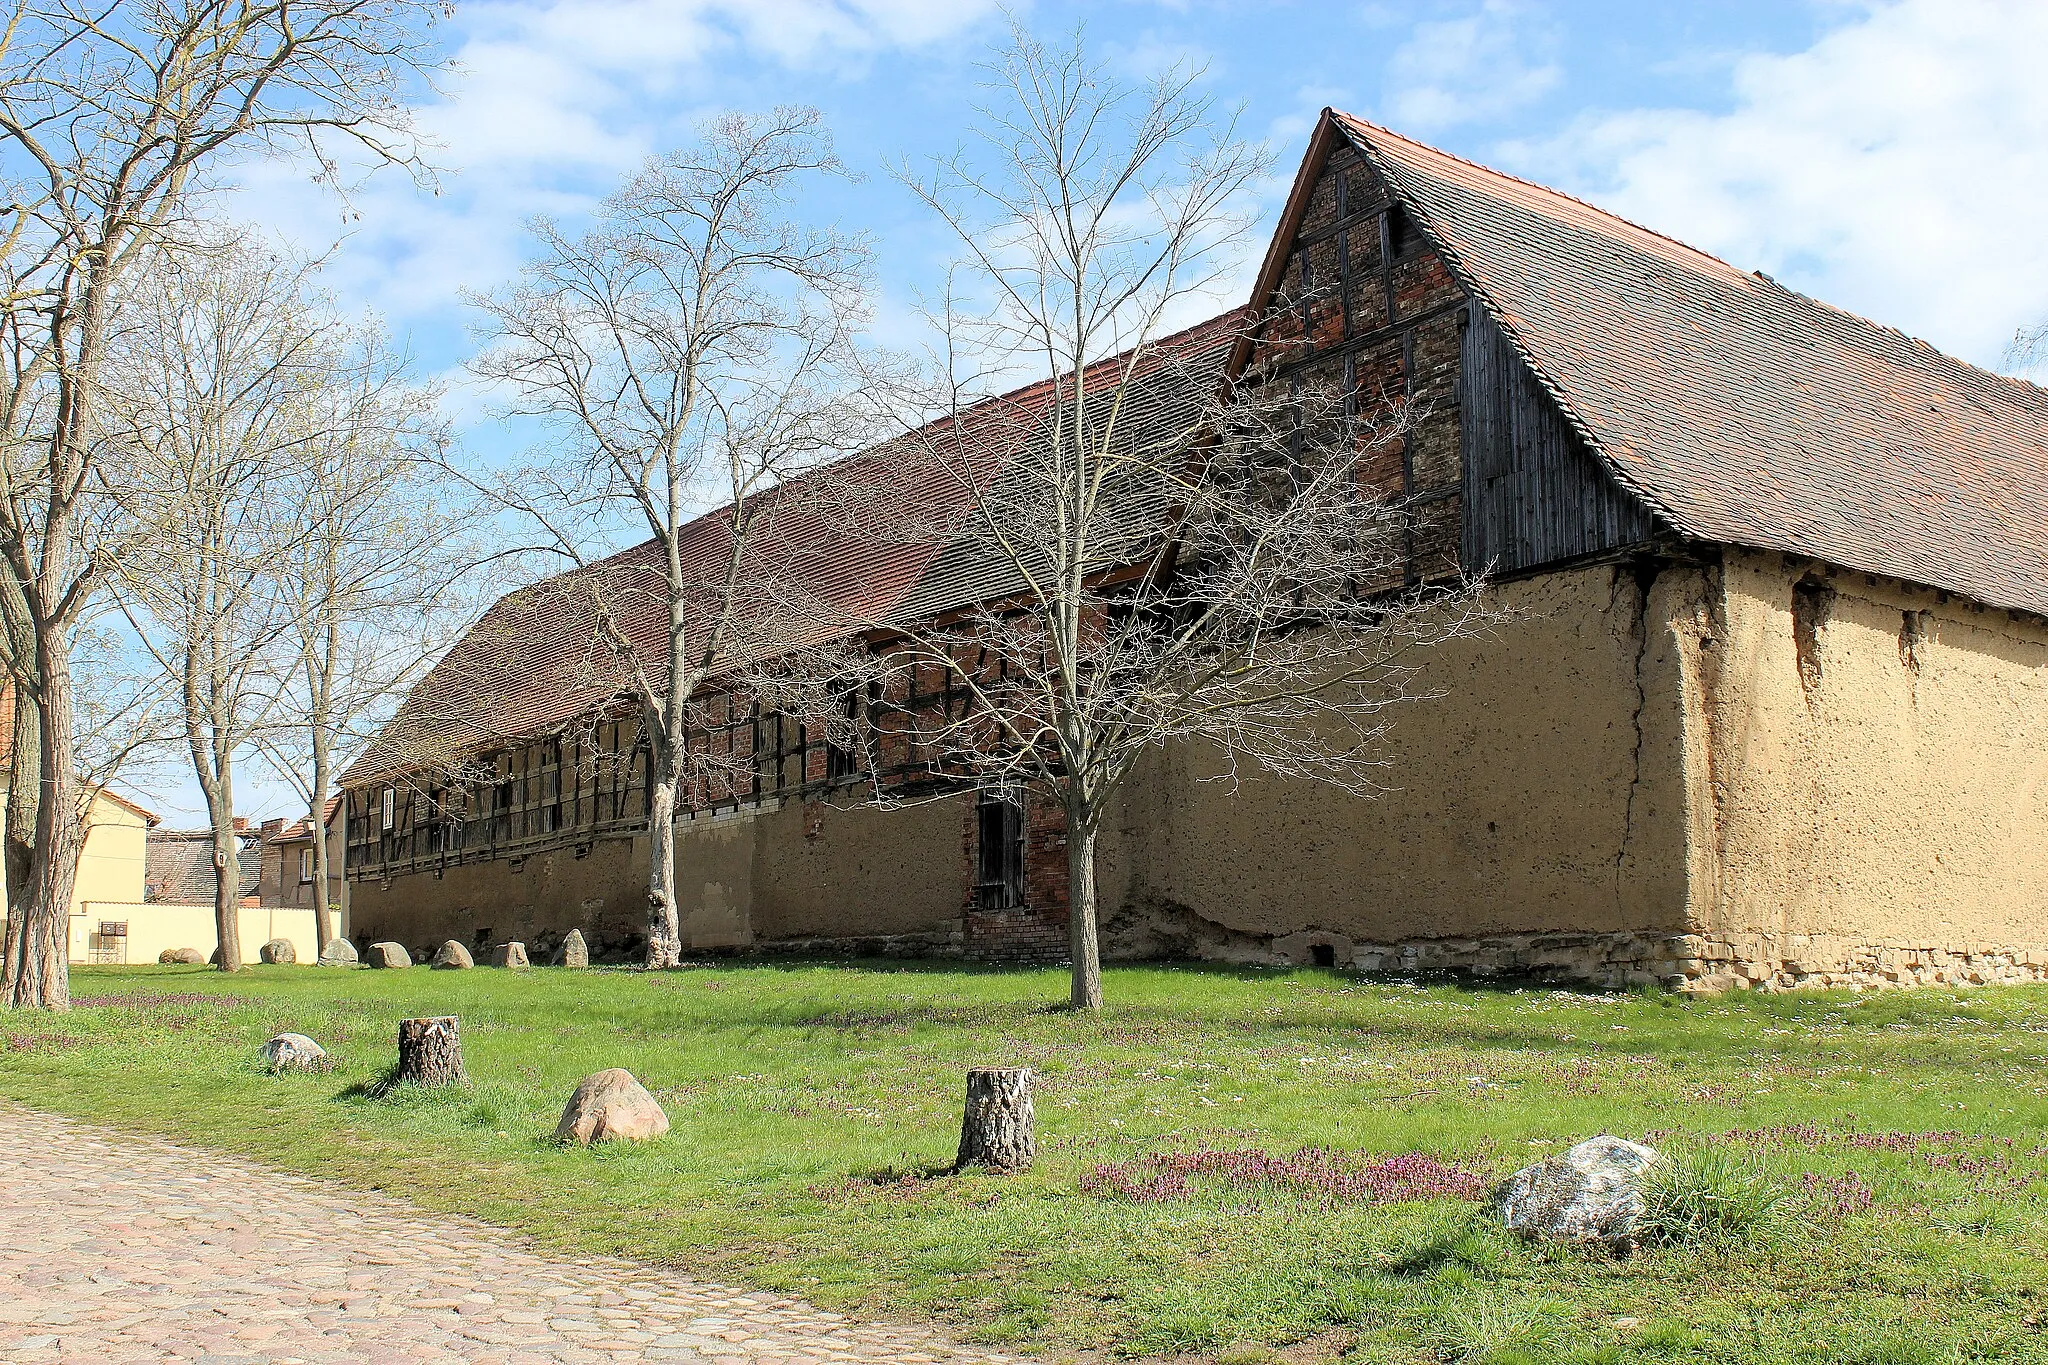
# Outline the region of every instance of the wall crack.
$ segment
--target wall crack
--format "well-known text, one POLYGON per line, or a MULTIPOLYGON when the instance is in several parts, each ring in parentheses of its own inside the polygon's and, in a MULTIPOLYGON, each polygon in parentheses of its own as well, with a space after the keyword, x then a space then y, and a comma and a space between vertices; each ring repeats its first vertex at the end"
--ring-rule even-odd
MULTIPOLYGON (((1662 566, 1655 559, 1637 559, 1627 569, 1635 591, 1632 614, 1632 630, 1635 648, 1633 666, 1635 698, 1630 718, 1632 741, 1629 783, 1625 797, 1624 824, 1615 860, 1616 898, 1618 906, 1623 902, 1622 879, 1633 836, 1635 807, 1643 776, 1644 726, 1643 722, 1648 700, 1648 686, 1645 673, 1650 643, 1649 608, 1651 593, 1662 566)), ((1618 588, 1624 570, 1618 566, 1616 574, 1618 588)))

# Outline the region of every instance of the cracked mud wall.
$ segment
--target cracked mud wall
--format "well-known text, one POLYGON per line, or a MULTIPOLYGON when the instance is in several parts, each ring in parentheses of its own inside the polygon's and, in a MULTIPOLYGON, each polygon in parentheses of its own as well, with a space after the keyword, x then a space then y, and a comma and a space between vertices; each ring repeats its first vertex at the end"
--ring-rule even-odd
MULTIPOLYGON (((677 821, 679 912, 686 950, 816 943, 821 951, 957 949, 961 919, 963 799, 956 798, 894 810, 795 802, 677 821)), ((541 961, 573 927, 582 929, 596 957, 635 961, 645 948, 647 840, 635 837, 597 840, 580 859, 570 846, 534 853, 515 868, 507 858, 448 867, 440 878, 427 873, 351 883, 351 933, 364 944, 386 938, 429 951, 450 937, 477 948, 518 939, 541 961)))
POLYGON ((645 944, 647 840, 637 837, 598 839, 580 859, 570 847, 557 848, 527 857, 516 870, 507 858, 448 867, 440 878, 426 872, 397 877, 387 884, 373 879, 350 882, 350 935, 360 944, 389 939, 416 949, 431 949, 452 938, 475 948, 514 940, 525 943, 536 961, 543 961, 571 928, 581 928, 595 957, 632 959, 645 944))
POLYGON ((1724 557, 1721 626, 1711 681, 1690 680, 1702 723, 1695 749, 1707 778, 1693 840, 1710 853, 1717 875, 1697 888, 1696 910, 1703 931, 1724 939, 1766 936, 1765 955, 1797 963, 1796 976, 1834 970, 1859 951, 1891 947, 1962 952, 1989 948, 2048 949, 2048 625, 1923 589, 1773 555, 1730 550, 1724 557))
POLYGON ((963 870, 961 848, 962 796, 890 809, 816 802, 793 802, 679 822, 677 844, 679 896, 685 945, 699 949, 810 942, 883 945, 904 938, 918 945, 941 946, 956 938, 960 926, 963 870))
POLYGON ((1170 953, 1255 959, 1274 956, 1273 940, 1297 938, 1304 961, 1337 939, 1369 943, 1540 933, 1684 932, 1688 851, 1680 654, 1687 645, 1673 625, 1700 590, 1689 569, 1648 573, 1624 564, 1542 575, 1494 588, 1516 615, 1489 638, 1454 642, 1430 653, 1417 689, 1444 695, 1398 708, 1388 746, 1383 795, 1355 798, 1326 785, 1243 774, 1236 784, 1200 780, 1220 770, 1213 756, 1185 747, 1163 752, 1139 774, 1103 840, 1100 856, 1110 951, 1126 957, 1170 953))

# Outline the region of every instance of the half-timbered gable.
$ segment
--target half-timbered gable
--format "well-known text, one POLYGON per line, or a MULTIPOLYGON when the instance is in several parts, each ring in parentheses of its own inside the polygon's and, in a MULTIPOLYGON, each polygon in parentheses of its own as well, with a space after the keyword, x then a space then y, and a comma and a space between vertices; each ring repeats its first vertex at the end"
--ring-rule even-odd
POLYGON ((1458 575, 1462 492, 1459 403, 1460 341, 1466 298, 1439 255, 1389 193, 1385 182, 1356 149, 1337 138, 1319 138, 1304 165, 1292 202, 1272 245, 1253 306, 1263 323, 1236 363, 1266 382, 1341 390, 1348 410, 1406 407, 1413 421, 1404 436, 1375 444, 1363 476, 1376 494, 1399 503, 1408 517, 1408 582, 1433 581, 1458 575))

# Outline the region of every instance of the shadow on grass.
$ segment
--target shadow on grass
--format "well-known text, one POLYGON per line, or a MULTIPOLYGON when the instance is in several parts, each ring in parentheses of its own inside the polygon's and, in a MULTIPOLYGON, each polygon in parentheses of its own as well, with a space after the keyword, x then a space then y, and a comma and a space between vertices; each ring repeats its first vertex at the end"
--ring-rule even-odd
POLYGON ((437 1086, 422 1086, 416 1083, 399 1079, 399 1065, 394 1062, 373 1078, 355 1083, 336 1093, 335 1100, 393 1100, 428 1102, 470 1098, 474 1083, 466 1077, 452 1084, 437 1086))
POLYGON ((1488 1209, 1474 1212, 1434 1231, 1422 1241, 1394 1257, 1386 1267, 1386 1273, 1403 1278, 1426 1278, 1453 1266, 1474 1273, 1495 1270, 1503 1259, 1498 1231, 1485 1221, 1492 1213, 1488 1209))

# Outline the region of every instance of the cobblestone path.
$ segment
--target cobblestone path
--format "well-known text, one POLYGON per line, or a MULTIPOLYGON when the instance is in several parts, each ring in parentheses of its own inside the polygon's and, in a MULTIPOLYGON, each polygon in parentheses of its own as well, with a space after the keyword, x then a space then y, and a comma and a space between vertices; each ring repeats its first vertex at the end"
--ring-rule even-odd
POLYGON ((961 1351, 925 1331, 858 1324, 794 1300, 703 1283, 606 1257, 568 1261, 533 1252, 503 1231, 149 1138, 115 1133, 37 1112, 0 1105, 0 1360, 19 1365, 43 1362, 204 1362, 208 1365, 440 1361, 501 1363, 715 1361, 730 1365, 893 1362, 995 1363, 1000 1357, 961 1351))

